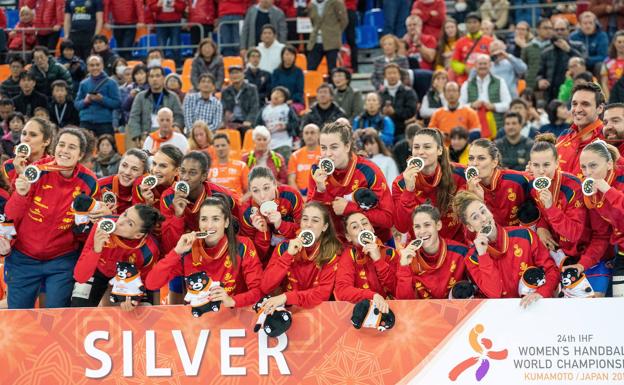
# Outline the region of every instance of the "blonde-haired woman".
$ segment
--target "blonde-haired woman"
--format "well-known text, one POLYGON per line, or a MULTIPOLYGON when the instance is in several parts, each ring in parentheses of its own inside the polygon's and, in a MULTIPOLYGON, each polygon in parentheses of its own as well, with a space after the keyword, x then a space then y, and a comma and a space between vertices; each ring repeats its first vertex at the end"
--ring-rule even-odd
POLYGON ((193 125, 191 130, 191 134, 188 140, 189 146, 189 151, 195 151, 193 150, 201 151, 205 153, 209 156, 211 160, 211 165, 216 159, 216 155, 215 150, 213 146, 213 134, 209 127, 207 123, 202 120, 197 120, 193 125))
POLYGON ((401 41, 395 35, 385 35, 380 40, 380 46, 384 54, 374 59, 373 63, 374 67, 371 79, 373 86, 376 90, 380 90, 384 84, 384 69, 387 64, 392 63, 398 64, 401 69, 406 71, 409 70, 409 63, 407 57, 399 54, 401 41))

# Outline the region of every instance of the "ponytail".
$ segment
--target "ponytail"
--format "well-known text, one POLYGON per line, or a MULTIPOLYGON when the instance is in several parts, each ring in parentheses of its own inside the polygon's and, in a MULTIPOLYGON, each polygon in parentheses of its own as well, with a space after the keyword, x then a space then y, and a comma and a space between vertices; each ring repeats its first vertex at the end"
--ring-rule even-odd
POLYGON ((141 227, 141 232, 147 234, 151 233, 158 224, 165 220, 164 216, 158 210, 151 206, 142 204, 138 204, 134 206, 137 212, 143 223, 141 227))

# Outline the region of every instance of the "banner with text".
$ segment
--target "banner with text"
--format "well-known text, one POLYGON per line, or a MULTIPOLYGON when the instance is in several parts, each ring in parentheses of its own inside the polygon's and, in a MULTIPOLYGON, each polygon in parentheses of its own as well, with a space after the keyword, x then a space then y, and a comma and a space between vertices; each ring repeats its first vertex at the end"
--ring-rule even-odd
POLYGON ((542 300, 527 309, 520 308, 518 300, 426 301, 390 301, 391 307, 396 316, 395 328, 382 332, 372 329, 355 330, 350 321, 353 305, 345 302, 329 302, 310 310, 293 309, 293 326, 286 334, 277 339, 253 332, 256 316, 253 311, 224 309, 193 319, 189 306, 143 307, 127 314, 117 308, 18 310, 0 310, 0 384, 147 384, 247 383, 262 384, 486 384, 595 384, 624 383, 624 334, 618 329, 624 317, 624 299, 604 299, 542 300))

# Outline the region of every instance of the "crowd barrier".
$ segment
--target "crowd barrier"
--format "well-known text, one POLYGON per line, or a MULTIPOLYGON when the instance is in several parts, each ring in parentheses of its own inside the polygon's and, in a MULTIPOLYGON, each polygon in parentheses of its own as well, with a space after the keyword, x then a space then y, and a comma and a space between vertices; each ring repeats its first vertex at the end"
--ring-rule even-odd
POLYGON ((129 314, 117 308, 85 308, 0 311, 0 384, 161 384, 235 383, 240 384, 501 384, 509 385, 531 383, 554 384, 607 384, 624 382, 624 334, 620 331, 624 300, 617 298, 598 299, 543 299, 523 310, 518 300, 447 300, 391 301, 390 307, 396 316, 395 328, 382 332, 372 329, 355 329, 350 322, 353 305, 345 302, 327 302, 311 310, 293 309, 293 325, 289 331, 277 339, 253 332, 256 316, 250 309, 225 309, 193 319, 190 307, 178 306, 142 307, 129 314))

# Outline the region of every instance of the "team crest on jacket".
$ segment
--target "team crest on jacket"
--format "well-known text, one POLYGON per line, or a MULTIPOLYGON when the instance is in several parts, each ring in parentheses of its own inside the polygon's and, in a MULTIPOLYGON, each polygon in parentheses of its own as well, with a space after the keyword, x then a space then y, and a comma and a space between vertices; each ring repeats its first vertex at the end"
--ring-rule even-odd
POLYGON ((516 201, 517 197, 516 193, 512 190, 514 189, 509 188, 508 191, 508 199, 511 201, 516 201))
POLYGON ((523 251, 521 247, 517 244, 514 244, 514 256, 517 257, 521 257, 523 255, 523 251))

